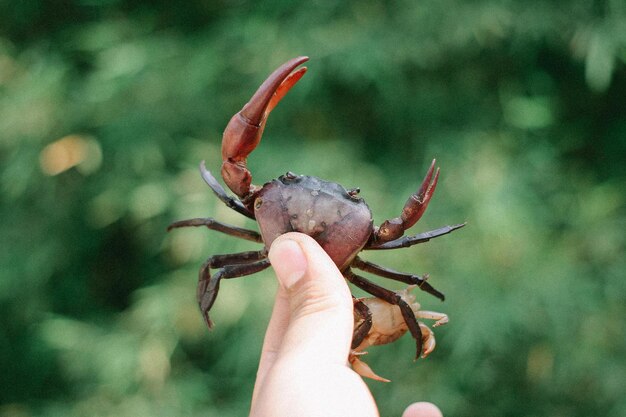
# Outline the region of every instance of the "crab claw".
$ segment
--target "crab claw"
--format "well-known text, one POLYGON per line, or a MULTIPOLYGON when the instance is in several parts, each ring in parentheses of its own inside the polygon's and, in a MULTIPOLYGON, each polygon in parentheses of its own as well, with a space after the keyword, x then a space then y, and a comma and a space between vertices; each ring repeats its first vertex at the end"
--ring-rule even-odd
POLYGON ((413 226, 423 215, 436 188, 439 176, 439 167, 435 172, 435 165, 436 161, 434 158, 418 191, 411 195, 408 199, 402 211, 401 216, 383 222, 376 233, 376 241, 385 242, 396 239, 402 236, 406 230, 413 226))
POLYGON ((418 192, 410 196, 405 205, 402 212, 401 217, 404 223, 405 229, 412 227, 423 215, 432 197, 436 188, 440 172, 439 168, 435 171, 433 179, 433 173, 436 161, 434 158, 422 183, 418 192))
POLYGON ((294 71, 297 67, 310 58, 304 56, 289 60, 274 71, 259 88, 246 105, 232 117, 223 134, 222 147, 222 176, 228 187, 243 200, 257 189, 251 183, 251 175, 246 165, 246 158, 256 147, 260 141, 269 113, 304 74, 306 70, 306 66, 294 71))

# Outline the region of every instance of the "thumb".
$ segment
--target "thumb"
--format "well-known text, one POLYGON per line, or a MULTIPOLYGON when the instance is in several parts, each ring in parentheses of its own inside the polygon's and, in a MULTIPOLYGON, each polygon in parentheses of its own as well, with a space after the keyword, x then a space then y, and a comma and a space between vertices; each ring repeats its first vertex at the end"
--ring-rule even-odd
POLYGON ((281 287, 288 300, 289 308, 289 320, 278 355, 279 357, 304 355, 307 361, 323 363, 334 362, 345 366, 352 338, 353 320, 353 305, 349 289, 341 273, 331 259, 315 240, 306 235, 298 233, 289 233, 279 237, 273 242, 268 255, 281 287))

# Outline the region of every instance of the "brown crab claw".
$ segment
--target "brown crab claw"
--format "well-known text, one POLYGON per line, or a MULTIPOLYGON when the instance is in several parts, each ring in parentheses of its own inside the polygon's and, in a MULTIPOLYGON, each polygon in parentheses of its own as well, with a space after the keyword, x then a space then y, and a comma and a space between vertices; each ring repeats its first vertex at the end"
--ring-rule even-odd
POLYGON ((400 216, 383 222, 376 232, 376 241, 381 242, 386 242, 397 239, 403 235, 405 230, 409 229, 421 218, 425 211, 436 188, 439 176, 439 168, 435 169, 436 160, 434 158, 419 189, 414 193, 407 200, 400 216))
POLYGON ((306 66, 296 70, 297 67, 307 61, 308 57, 303 56, 289 60, 274 71, 258 89, 247 104, 237 113, 232 117, 223 134, 222 147, 222 175, 227 186, 238 196, 243 199, 256 188, 251 184, 251 175, 246 165, 246 158, 259 144, 269 113, 306 72, 306 66))
POLYGON ((440 171, 438 167, 436 171, 434 171, 436 161, 434 158, 417 193, 411 196, 405 205, 401 217, 404 223, 405 229, 412 227, 422 216, 426 210, 427 207, 436 188, 440 171))

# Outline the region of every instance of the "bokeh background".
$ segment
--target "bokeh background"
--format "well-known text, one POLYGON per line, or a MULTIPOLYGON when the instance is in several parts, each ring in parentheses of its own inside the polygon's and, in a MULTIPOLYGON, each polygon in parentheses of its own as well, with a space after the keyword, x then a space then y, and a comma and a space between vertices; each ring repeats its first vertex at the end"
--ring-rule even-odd
POLYGON ((426 215, 411 231, 418 232, 467 220, 468 227, 430 243, 398 251, 365 254, 365 258, 399 270, 431 274, 431 283, 448 295, 444 303, 420 293, 422 307, 449 313, 450 324, 437 329, 438 349, 427 359, 413 363, 413 343, 407 336, 395 344, 371 349, 366 361, 392 384, 368 382, 384 416, 399 416, 406 405, 415 400, 435 401, 447 416, 626 416, 626 269, 624 251, 626 223, 626 4, 622 0, 496 1, 491 0, 349 1, 72 0, 0 1, 0 416, 238 416, 247 415, 262 340, 277 285, 271 271, 224 283, 214 311, 215 331, 207 333, 194 300, 197 269, 208 255, 259 248, 203 228, 165 233, 167 223, 184 218, 210 216, 251 229, 256 225, 220 204, 199 176, 197 165, 202 159, 217 173, 221 133, 228 120, 275 67, 293 56, 310 55, 309 72, 272 114, 263 142, 248 161, 257 183, 291 170, 360 187, 378 222, 398 214, 407 196, 416 189, 433 156, 443 171, 439 187, 426 215))

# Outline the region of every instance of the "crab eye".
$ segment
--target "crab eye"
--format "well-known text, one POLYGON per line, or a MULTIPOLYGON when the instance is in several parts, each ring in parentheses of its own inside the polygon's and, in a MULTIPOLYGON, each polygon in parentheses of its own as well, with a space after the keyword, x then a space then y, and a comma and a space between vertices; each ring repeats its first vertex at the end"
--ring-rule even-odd
POLYGON ((359 193, 360 193, 360 189, 361 188, 357 187, 347 190, 347 191, 350 197, 355 198, 357 198, 359 193))

